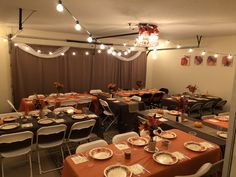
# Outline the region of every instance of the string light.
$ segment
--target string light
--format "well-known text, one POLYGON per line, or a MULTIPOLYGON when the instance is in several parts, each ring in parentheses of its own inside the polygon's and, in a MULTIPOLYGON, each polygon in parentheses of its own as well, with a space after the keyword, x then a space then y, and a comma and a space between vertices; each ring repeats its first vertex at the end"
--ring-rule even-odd
POLYGON ((29 47, 25 47, 25 50, 29 50, 29 47))
POLYGON ((37 53, 41 53, 41 50, 37 50, 37 53))
POLYGON ((129 49, 126 51, 129 53, 131 53, 131 50, 129 49))
POLYGON ((177 49, 181 48, 181 45, 177 45, 176 48, 179 48, 177 49))
POLYGON ((50 55, 54 54, 50 51, 49 54, 50 55))
POLYGON ((16 44, 15 42, 14 46, 18 46, 17 42, 16 44))
POLYGON ((114 48, 114 47, 110 47, 110 48, 113 52, 114 48))
POLYGON ((105 45, 103 44, 101 44, 100 47, 100 49, 103 49, 101 50, 105 49, 105 45))
POLYGON ((64 56, 64 53, 61 53, 61 56, 64 56))
POLYGON ((89 55, 89 52, 87 51, 86 50, 85 55, 89 55))
POLYGON ((126 51, 125 50, 124 55, 128 55, 128 52, 126 51))
POLYGON ((189 53, 193 52, 193 49, 191 47, 188 51, 189 53))
POLYGON ((57 6, 56 5, 56 10, 59 12, 63 12, 64 8, 62 4, 62 2, 63 1, 59 0, 57 6))
POLYGON ((118 52, 118 56, 121 56, 123 54, 120 52, 118 52))
POLYGON ((107 51, 108 54, 111 54, 112 52, 111 48, 110 50, 109 48, 107 51))
POLYGON ((93 40, 92 36, 90 34, 89 37, 88 36, 87 40, 90 44, 93 40))
POLYGON ((79 31, 81 30, 81 26, 78 20, 76 20, 75 28, 78 32, 79 31))
POLYGON ((101 53, 101 50, 99 48, 98 53, 101 53))
POLYGON ((71 54, 75 56, 77 54, 75 52, 71 52, 73 53, 71 54))
POLYGON ((116 51, 113 51, 112 54, 114 56, 117 54, 116 51))
POLYGON ((135 50, 135 47, 132 47, 130 48, 132 52, 133 51, 135 50))
POLYGON ((128 44, 124 43, 123 42, 123 46, 126 46, 128 44))
POLYGON ((167 40, 164 42, 168 45, 170 42, 171 41, 167 40))
POLYGON ((230 53, 227 57, 228 59, 232 59, 232 55, 230 53))
POLYGON ((218 54, 214 54, 214 57, 217 58, 218 56, 218 54))
POLYGON ((200 54, 203 56, 207 53, 204 51, 200 54))

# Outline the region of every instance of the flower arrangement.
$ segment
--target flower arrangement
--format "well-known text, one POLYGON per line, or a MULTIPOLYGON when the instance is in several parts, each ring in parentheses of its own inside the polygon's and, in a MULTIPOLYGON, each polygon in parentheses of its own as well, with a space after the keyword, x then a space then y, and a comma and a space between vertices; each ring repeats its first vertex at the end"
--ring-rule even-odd
POLYGON ((61 92, 64 87, 64 85, 62 83, 58 82, 54 82, 53 84, 57 91, 57 93, 61 92))
POLYGON ((36 109, 41 110, 45 108, 47 106, 48 106, 49 103, 48 102, 44 100, 39 98, 37 94, 36 93, 36 97, 35 100, 34 98, 32 102, 35 108, 36 109))
POLYGON ((182 111, 180 112, 185 113, 187 111, 188 105, 188 101, 186 97, 185 96, 181 96, 177 99, 179 111, 182 111))
POLYGON ((186 87, 193 95, 194 93, 197 89, 197 86, 195 85, 189 85, 186 87))
POLYGON ((149 131, 149 133, 150 137, 154 137, 154 135, 153 130, 158 129, 158 128, 161 123, 161 121, 160 121, 154 117, 148 117, 146 122, 144 122, 141 124, 139 126, 140 131, 142 130, 149 131))
POLYGON ((143 86, 143 81, 136 81, 136 85, 138 89, 141 89, 143 86))
POLYGON ((108 88, 110 93, 116 91, 118 89, 117 84, 113 83, 109 83, 107 87, 108 88))

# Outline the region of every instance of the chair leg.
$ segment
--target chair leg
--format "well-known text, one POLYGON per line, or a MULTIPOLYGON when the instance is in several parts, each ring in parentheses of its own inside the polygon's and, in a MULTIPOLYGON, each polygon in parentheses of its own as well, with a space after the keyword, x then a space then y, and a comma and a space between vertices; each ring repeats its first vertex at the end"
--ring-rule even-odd
POLYGON ((30 177, 33 177, 32 167, 32 163, 31 154, 30 152, 28 156, 29 157, 29 161, 30 169, 30 177))
POLYGON ((64 158, 63 147, 62 146, 60 147, 62 158, 62 162, 64 162, 64 158))
POLYGON ((42 174, 42 170, 41 165, 40 156, 39 152, 40 154, 39 150, 37 150, 37 154, 38 162, 39 169, 39 173, 42 174))
POLYGON ((4 169, 3 162, 3 158, 1 158, 1 167, 2 173, 2 177, 4 177, 4 169))
POLYGON ((116 117, 109 125, 105 130, 105 132, 117 121, 116 117))
POLYGON ((70 156, 71 154, 70 147, 69 146, 69 142, 66 143, 66 144, 69 154, 70 156))

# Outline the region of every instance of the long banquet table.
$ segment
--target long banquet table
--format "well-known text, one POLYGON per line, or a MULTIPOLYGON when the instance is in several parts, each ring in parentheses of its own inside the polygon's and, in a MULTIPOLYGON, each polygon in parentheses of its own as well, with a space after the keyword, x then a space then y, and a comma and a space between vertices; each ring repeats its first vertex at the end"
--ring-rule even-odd
MULTIPOLYGON (((221 159, 221 151, 219 146, 211 143, 213 147, 208 149, 204 152, 194 152, 189 150, 184 147, 184 142, 191 141, 201 142, 205 142, 206 140, 193 136, 182 131, 176 129, 172 129, 173 132, 176 133, 177 137, 171 141, 171 143, 168 149, 168 152, 174 152, 178 151, 188 157, 178 161, 175 165, 162 165, 156 162, 152 158, 152 154, 144 151, 143 147, 137 147, 131 146, 131 159, 127 160, 119 157, 115 155, 117 151, 121 151, 113 144, 108 145, 107 148, 109 148, 115 153, 110 159, 104 160, 92 160, 92 162, 90 157, 90 160, 79 164, 75 164, 71 158, 77 155, 68 156, 64 162, 64 167, 62 171, 62 177, 104 177, 103 173, 105 168, 111 165, 117 164, 117 160, 123 165, 129 166, 137 163, 141 165, 151 173, 146 172, 140 176, 151 177, 173 177, 177 175, 185 175, 194 173, 201 165, 207 162, 215 163, 221 159)), ((156 145, 160 151, 167 151, 165 147, 164 148, 159 140, 156 145)))
MULTIPOLYGON (((205 124, 211 127, 221 129, 225 131, 229 130, 228 129, 228 121, 222 120, 218 118, 223 117, 221 116, 216 116, 216 117, 203 120, 204 124, 205 124)), ((228 118, 230 117, 228 116, 224 116, 228 118)))
MULTIPOLYGON (((92 108, 93 112, 95 112, 98 116, 100 112, 100 110, 99 103, 97 97, 93 95, 85 93, 76 93, 78 94, 64 96, 54 97, 47 97, 44 99, 50 102, 55 102, 56 104, 55 108, 56 107, 60 107, 61 102, 63 101, 70 100, 74 100, 78 101, 84 98, 91 98, 92 100, 92 108)), ((18 111, 26 111, 28 112, 35 109, 33 104, 32 99, 24 98, 22 98, 18 111)))

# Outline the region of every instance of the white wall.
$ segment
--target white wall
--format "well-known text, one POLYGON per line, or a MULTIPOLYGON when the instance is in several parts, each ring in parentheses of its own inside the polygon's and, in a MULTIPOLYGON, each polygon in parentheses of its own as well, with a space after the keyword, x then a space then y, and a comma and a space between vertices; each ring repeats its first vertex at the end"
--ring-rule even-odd
MULTIPOLYGON (((1 38, 0 40, 0 113, 5 112, 9 112, 10 110, 10 108, 6 101, 8 99, 12 99, 11 79, 10 66, 10 58, 8 50, 8 42, 4 42, 1 38)), ((0 26, 0 35, 1 37, 6 36, 7 33, 8 35, 9 29, 1 26, 0 26)))
MULTIPOLYGON (((236 54, 236 36, 224 36, 226 37, 203 38, 200 49, 195 49, 193 53, 188 53, 188 50, 184 49, 180 50, 158 51, 157 54, 157 59, 153 61, 153 52, 150 53, 148 57, 147 82, 147 87, 153 87, 157 88, 164 87, 169 88, 171 94, 180 93, 187 91, 186 86, 190 84, 196 84, 198 88, 197 92, 202 93, 207 93, 213 95, 219 96, 225 99, 229 102, 232 94, 232 90, 234 73, 234 67, 226 67, 222 66, 221 61, 222 54, 218 56, 217 66, 206 66, 206 59, 208 55, 213 55, 213 52, 228 54, 229 53, 236 54), (203 65, 198 66, 194 64, 194 56, 200 54, 203 50, 212 52, 205 55, 203 65), (185 55, 191 55, 190 66, 180 66, 180 58, 185 55)), ((196 44, 196 40, 185 40, 181 41, 177 41, 181 44, 190 45, 196 44)), ((233 64, 236 65, 236 56, 233 64)))

